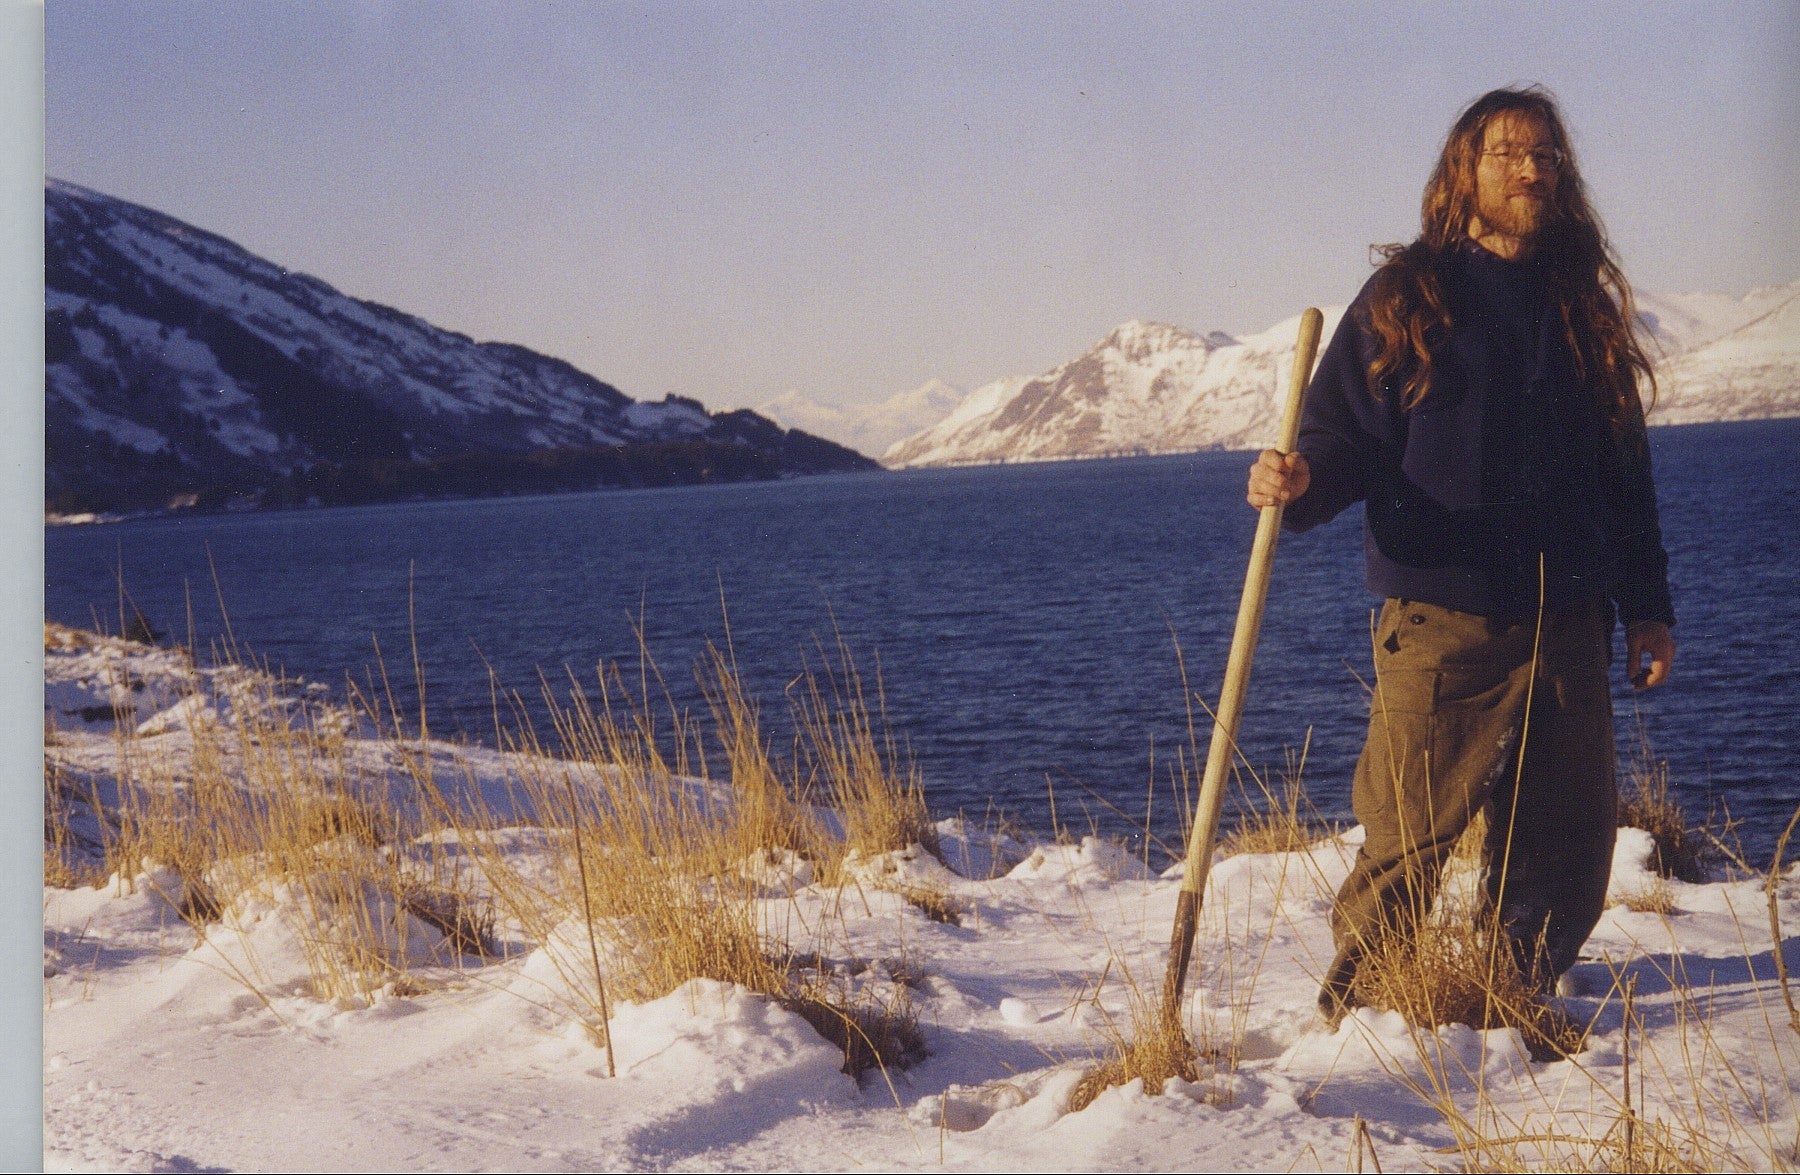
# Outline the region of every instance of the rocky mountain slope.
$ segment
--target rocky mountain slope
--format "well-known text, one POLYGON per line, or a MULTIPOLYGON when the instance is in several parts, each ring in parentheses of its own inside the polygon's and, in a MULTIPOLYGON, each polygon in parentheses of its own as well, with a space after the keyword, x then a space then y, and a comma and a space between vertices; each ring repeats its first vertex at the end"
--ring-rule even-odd
MULTIPOLYGON (((977 389, 942 420, 886 450, 882 461, 891 467, 984 463, 1264 447, 1274 436, 1299 322, 1297 316, 1257 334, 1237 337, 1218 332, 1203 334, 1172 325, 1134 321, 1121 326, 1083 355, 1035 378, 1000 380, 977 389)), ((1800 415, 1800 288, 1800 282, 1735 298, 1713 294, 1642 297, 1641 314, 1661 361, 1654 424, 1800 415)), ((1340 307, 1326 310, 1325 341, 1343 315, 1340 307)))
MULTIPOLYGON (((1299 317, 1242 340, 1217 332, 1204 335, 1173 325, 1135 321, 1124 324, 1083 355, 1036 378, 1000 381, 975 390, 958 410, 937 425, 888 450, 883 459, 892 467, 1176 452, 1211 447, 1251 447, 1274 428, 1275 399, 1273 393, 1290 363, 1299 317)), ((1334 328, 1341 311, 1327 316, 1327 330, 1334 328)))
POLYGON ((254 501, 276 495, 382 497, 381 482, 401 492, 479 493, 514 489, 579 487, 583 473, 550 487, 520 470, 554 452, 559 470, 607 468, 627 482, 725 479, 871 467, 872 463, 839 445, 776 425, 748 411, 710 413, 697 401, 675 396, 644 404, 562 361, 508 343, 480 343, 390 308, 346 296, 322 282, 255 256, 227 240, 153 211, 60 180, 46 182, 46 502, 58 509, 142 507, 226 497, 254 501))

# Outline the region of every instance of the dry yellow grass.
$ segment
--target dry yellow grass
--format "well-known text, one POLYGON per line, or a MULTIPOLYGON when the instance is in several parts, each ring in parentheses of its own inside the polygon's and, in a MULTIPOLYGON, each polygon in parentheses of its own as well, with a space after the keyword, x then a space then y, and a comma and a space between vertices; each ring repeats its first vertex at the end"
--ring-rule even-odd
POLYGON ((1264 774, 1245 767, 1238 778, 1238 818, 1221 837, 1217 851, 1220 857, 1251 853, 1301 852, 1337 832, 1313 807, 1303 788, 1304 765, 1310 745, 1310 731, 1298 754, 1289 749, 1278 794, 1268 783, 1264 774), (1245 775, 1254 783, 1254 793, 1242 783, 1245 775))
POLYGON ((1099 1065, 1087 1071, 1072 1089, 1069 1096, 1068 1109, 1072 1113, 1085 1109, 1108 1089, 1141 1079, 1146 1093, 1160 1096, 1171 1077, 1197 1083, 1200 1077, 1197 1054, 1192 1043, 1179 1028, 1168 1026, 1161 1017, 1152 1015, 1148 1024, 1139 1022, 1128 1036, 1120 1034, 1113 1039, 1110 1055, 1099 1065))
POLYGON ((888 885, 881 887, 897 895, 932 921, 953 926, 961 926, 965 908, 944 887, 922 884, 914 882, 888 885))
POLYGON ((1673 889, 1664 878, 1657 876, 1641 888, 1619 895, 1619 903, 1629 910, 1640 913, 1647 913, 1666 916, 1676 912, 1678 908, 1673 889))
POLYGON ((1720 827, 1693 822, 1670 794, 1668 762, 1656 757, 1640 722, 1635 749, 1622 774, 1617 822, 1620 827, 1634 827, 1650 833, 1656 849, 1651 865, 1660 876, 1695 883, 1705 881, 1708 866, 1730 834, 1730 819, 1719 820, 1720 827))
POLYGON ((105 808, 80 788, 55 759, 47 757, 45 767, 44 824, 44 882, 46 886, 65 888, 98 884, 107 876, 103 864, 105 849, 102 841, 79 829, 78 824, 90 823, 101 836, 108 827, 100 814, 105 808))
POLYGON ((1500 932, 1489 917, 1461 916, 1426 919, 1408 940, 1389 939, 1377 945, 1363 961, 1356 981, 1356 997, 1375 1009, 1398 1012, 1410 1024, 1426 1029, 1461 1023, 1475 1028, 1516 1027, 1535 1056, 1572 1055, 1582 1048, 1586 1030, 1565 1020, 1520 974, 1500 932))
POLYGON ((1389 937, 1374 944, 1358 968, 1354 992, 1355 1001, 1380 1010, 1397 1012, 1415 1027, 1430 1029, 1453 1023, 1478 1028, 1515 1027, 1536 1055, 1566 1055, 1581 1049, 1585 1032, 1563 1019, 1518 969, 1506 937, 1481 898, 1477 881, 1487 829, 1486 813, 1478 813, 1450 853, 1445 880, 1432 908, 1416 916, 1410 935, 1389 937))
POLYGON ((758 707, 746 691, 732 655, 712 647, 702 682, 711 707, 716 738, 727 766, 732 792, 734 838, 746 849, 782 849, 818 855, 828 838, 805 801, 811 798, 810 788, 800 792, 798 781, 790 782, 777 767, 762 731, 758 707))
MULTIPOLYGON (((511 757, 513 802, 549 839, 548 868, 527 872, 508 852, 508 817, 484 808, 475 779, 440 779, 443 757, 428 744, 426 716, 401 714, 384 677, 356 696, 358 724, 384 735, 416 802, 392 805, 390 786, 363 779, 343 721, 313 726, 276 696, 282 684, 229 659, 213 673, 253 692, 174 739, 137 737, 121 724, 116 804, 87 797, 51 760, 46 767, 45 881, 54 885, 163 867, 180 877, 182 913, 204 933, 245 901, 284 907, 298 925, 314 996, 335 1001, 365 1001, 379 990, 417 992, 441 982, 437 968, 494 957, 499 916, 547 950, 567 991, 545 998, 584 1022, 598 1043, 609 1042, 610 997, 652 1000, 699 976, 739 984, 791 1007, 844 1049, 847 1072, 910 1063, 924 1054, 906 984, 798 968, 784 933, 766 914, 762 874, 782 861, 816 873, 837 867, 847 849, 803 800, 821 791, 842 805, 836 815, 854 844, 870 854, 933 840, 916 776, 894 770, 846 650, 834 674, 795 703, 807 777, 773 757, 755 705, 728 654, 715 653, 699 670, 714 720, 706 732, 681 713, 657 714, 649 699, 659 678, 647 660, 634 691, 615 667, 598 677, 598 703, 579 688, 545 693, 557 746, 542 747, 515 696, 512 724, 495 726, 511 757), (405 936, 420 923, 443 940, 430 975, 417 973, 405 936), (85 809, 104 813, 102 843, 77 850, 85 809), (707 736, 725 779, 706 779, 707 736)), ((936 918, 957 918, 955 899, 926 885, 908 885, 902 895, 936 918)))
POLYGON ((817 789, 843 823, 842 849, 869 857, 918 844, 935 856, 940 852, 918 772, 911 764, 902 765, 902 758, 885 730, 885 707, 877 674, 876 705, 871 711, 860 672, 842 641, 837 644, 835 664, 822 654, 823 669, 806 671, 793 693, 794 716, 800 735, 800 758, 809 791, 817 789))
POLYGON ((117 775, 105 787, 74 788, 53 760, 46 768, 47 883, 64 884, 173 873, 179 892, 165 895, 201 936, 233 929, 235 912, 244 902, 272 903, 288 912, 307 960, 311 990, 321 999, 358 1001, 396 982, 420 987, 424 981, 409 977, 417 951, 408 951, 409 928, 434 927, 450 944, 432 960, 433 966, 454 966, 462 951, 490 946, 491 918, 469 894, 444 883, 430 846, 404 844, 405 820, 362 785, 337 719, 318 726, 287 694, 287 682, 229 661, 186 684, 192 719, 173 733, 139 737, 125 720, 116 729, 117 775), (98 843, 77 844, 77 827, 98 829, 98 843))
MULTIPOLYGON (((1084 1072, 1069 1094, 1068 1110, 1073 1113, 1085 1109, 1108 1089, 1141 1080, 1146 1093, 1160 1096, 1169 1080, 1177 1078, 1194 1084, 1202 1079, 1202 1054, 1178 1017, 1172 1017, 1148 999, 1121 964, 1129 1011, 1129 1030, 1108 1016, 1104 1028, 1104 1060, 1084 1072)), ((1100 988, 1104 986, 1104 973, 1093 997, 1098 1008, 1100 988)))
MULTIPOLYGON (((506 735, 517 771, 516 792, 535 822, 563 837, 566 846, 542 877, 526 877, 513 867, 492 830, 492 816, 459 817, 440 791, 420 781, 429 804, 472 849, 494 898, 537 941, 550 942, 574 925, 582 942, 550 954, 595 1039, 605 1040, 609 996, 648 1001, 700 976, 741 985, 790 1006, 844 1050, 846 1071, 912 1063, 923 1050, 907 996, 797 968, 782 925, 772 924, 763 898, 761 874, 783 861, 821 872, 834 871, 846 852, 843 840, 830 834, 804 799, 818 790, 812 779, 796 779, 772 755, 756 708, 728 652, 713 651, 699 673, 712 716, 711 741, 726 778, 716 781, 686 775, 685 764, 708 762, 704 735, 682 714, 653 715, 648 696, 655 668, 643 665, 635 693, 617 668, 601 671, 597 704, 580 688, 545 695, 558 743, 555 754, 539 744, 527 721, 506 735)), ((816 692, 801 731, 827 792, 845 805, 836 814, 847 830, 887 827, 908 800, 888 793, 901 785, 880 755, 866 708, 840 715, 816 692)), ((953 909, 946 895, 936 907, 953 909)))
POLYGON ((1484 1071, 1435 1046, 1430 1034, 1415 1035, 1421 1078, 1396 1065, 1389 1071, 1442 1117, 1455 1141, 1438 1152, 1455 1157, 1461 1169, 1471 1171, 1604 1171, 1683 1172, 1759 1170, 1793 1152, 1791 1128, 1784 1136, 1779 1118, 1768 1118, 1769 1104, 1753 1096, 1743 1108, 1704 1090, 1730 1087, 1743 1091, 1788 1087, 1787 1051, 1772 1022, 1768 1051, 1729 1048, 1713 1034, 1709 1011, 1710 994, 1696 997, 1683 976, 1679 953, 1660 963, 1641 956, 1630 966, 1613 963, 1613 985, 1606 1001, 1622 1009, 1619 1073, 1573 1065, 1564 1080, 1536 1087, 1543 1103, 1535 1107, 1519 1085, 1489 1091, 1484 1071), (1655 987, 1672 993, 1673 1002, 1645 1019, 1635 1003, 1636 975, 1646 972, 1655 987), (1596 1108, 1563 1113, 1561 1106, 1571 1092, 1570 1081, 1587 1085, 1596 1108))

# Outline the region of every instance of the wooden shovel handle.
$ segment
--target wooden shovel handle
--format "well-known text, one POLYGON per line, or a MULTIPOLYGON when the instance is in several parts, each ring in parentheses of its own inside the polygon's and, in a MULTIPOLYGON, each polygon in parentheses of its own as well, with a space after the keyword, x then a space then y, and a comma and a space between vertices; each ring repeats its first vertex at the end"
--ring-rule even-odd
MULTIPOLYGON (((1176 1023, 1196 935, 1202 899, 1222 810, 1225 786, 1252 666, 1284 508, 1280 503, 1262 507, 1248 568, 1187 849, 1164 989, 1164 1017, 1176 1023)), ((1317 352, 1323 318, 1319 310, 1309 307, 1301 316, 1289 390, 1280 424, 1278 447, 1284 454, 1293 450, 1297 442, 1302 403, 1317 352)))

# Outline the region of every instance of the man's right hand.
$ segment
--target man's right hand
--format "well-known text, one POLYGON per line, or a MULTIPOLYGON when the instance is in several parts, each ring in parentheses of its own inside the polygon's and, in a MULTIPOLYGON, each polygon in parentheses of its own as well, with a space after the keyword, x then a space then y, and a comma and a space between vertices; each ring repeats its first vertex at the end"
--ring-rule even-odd
POLYGON ((1249 471, 1247 500, 1251 506, 1259 509, 1270 505, 1289 504, 1303 495, 1310 485, 1310 469, 1306 458, 1298 452, 1286 454, 1270 449, 1262 452, 1249 471))

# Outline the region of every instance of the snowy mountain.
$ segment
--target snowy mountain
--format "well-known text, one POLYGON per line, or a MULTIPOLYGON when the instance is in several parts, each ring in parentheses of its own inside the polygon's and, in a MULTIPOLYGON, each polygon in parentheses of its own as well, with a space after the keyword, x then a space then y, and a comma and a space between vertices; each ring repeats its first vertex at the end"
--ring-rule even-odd
POLYGON ((845 408, 819 402, 791 390, 758 407, 756 411, 790 428, 797 428, 838 442, 866 454, 878 454, 902 440, 936 424, 968 397, 964 390, 934 377, 916 388, 896 394, 874 405, 845 408))
MULTIPOLYGON (((1298 331, 1299 316, 1241 340, 1219 332, 1203 335, 1167 324, 1132 321, 1121 326, 1085 354, 1033 379, 999 381, 977 390, 947 419, 885 452, 883 459, 890 467, 1162 453, 1221 447, 1253 447, 1276 429, 1275 390, 1285 375, 1298 331)), ((1327 331, 1335 327, 1342 310, 1327 314, 1327 331)))
MULTIPOLYGON (((623 446, 678 445, 688 467, 660 480, 781 474, 867 467, 869 462, 827 441, 791 432, 747 411, 711 413, 695 400, 671 396, 658 403, 641 402, 559 360, 505 343, 480 343, 395 310, 343 295, 322 282, 257 257, 229 241, 151 210, 55 179, 46 182, 46 498, 66 508, 155 505, 224 492, 264 491, 279 479, 319 479, 321 471, 475 461, 489 483, 527 456, 623 446)), ((659 481, 653 454, 632 455, 632 479, 659 481)), ((444 492, 480 492, 490 485, 443 486, 444 492)))
POLYGON ((1800 294, 1800 281, 1788 286, 1759 288, 1740 298, 1718 293, 1697 293, 1670 295, 1636 291, 1638 316, 1661 348, 1660 358, 1668 358, 1706 346, 1752 324, 1800 294))
POLYGON ((1645 317, 1655 316, 1657 334, 1672 341, 1658 369, 1659 389, 1652 422, 1667 424, 1800 416, 1800 281, 1786 286, 1756 290, 1739 300, 1710 294, 1646 300, 1645 317))
MULTIPOLYGON (((1174 325, 1129 321, 1081 356, 1035 378, 1001 380, 977 389, 944 419, 886 450, 881 460, 890 467, 985 463, 1265 447, 1273 440, 1299 322, 1297 316, 1257 334, 1236 338, 1218 331, 1203 335, 1174 325)), ((1713 294, 1642 297, 1640 312, 1660 358, 1658 399, 1653 424, 1800 415, 1800 286, 1799 282, 1737 298, 1713 294)), ((1343 307, 1326 310, 1324 346, 1342 316, 1343 307)))

